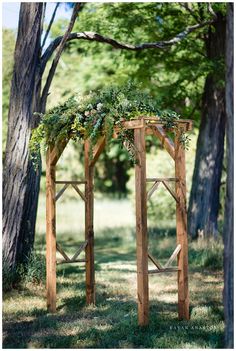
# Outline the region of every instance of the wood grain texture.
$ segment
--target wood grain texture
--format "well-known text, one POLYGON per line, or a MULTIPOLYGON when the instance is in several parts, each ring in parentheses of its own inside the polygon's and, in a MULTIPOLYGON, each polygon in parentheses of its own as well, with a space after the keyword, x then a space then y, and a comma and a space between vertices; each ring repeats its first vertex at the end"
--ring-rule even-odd
POLYGON ((93 159, 89 161, 91 162, 89 164, 91 167, 94 166, 100 155, 104 149, 105 147, 105 136, 102 136, 98 141, 94 148, 93 153, 93 159))
POLYGON ((186 183, 185 160, 185 151, 179 140, 180 135, 180 131, 176 134, 175 141, 175 176, 180 180, 174 184, 176 184, 176 196, 178 200, 176 203, 176 222, 177 244, 181 244, 181 249, 179 253, 177 258, 179 271, 178 272, 178 311, 179 319, 189 319, 189 300, 188 277, 188 248, 187 225, 187 220, 186 197, 186 183))
POLYGON ((56 312, 56 217, 55 194, 55 165, 52 165, 51 160, 51 155, 52 149, 50 146, 47 152, 46 163, 46 274, 47 304, 47 308, 50 313, 56 312))
POLYGON ((163 268, 159 262, 158 262, 156 258, 155 258, 149 253, 148 252, 148 257, 152 262, 159 270, 163 269, 163 268))
POLYGON ((137 156, 138 162, 135 166, 135 180, 136 202, 136 221, 137 263, 137 283, 138 305, 138 322, 140 326, 144 326, 148 324, 149 318, 149 309, 148 274, 148 249, 147 226, 147 207, 146 184, 146 162, 145 139, 145 127, 138 129, 134 129, 134 139, 135 147, 137 151, 137 156))
POLYGON ((85 166, 85 177, 86 181, 85 190, 85 239, 87 243, 85 251, 86 261, 86 304, 95 304, 95 278, 94 257, 94 231, 93 226, 94 208, 93 177, 94 171, 94 167, 90 164, 89 153, 90 146, 89 144, 89 140, 86 140, 84 144, 85 166))
POLYGON ((164 268, 171 268, 170 266, 171 264, 176 258, 181 249, 181 245, 179 243, 169 259, 168 260, 164 266, 164 268))

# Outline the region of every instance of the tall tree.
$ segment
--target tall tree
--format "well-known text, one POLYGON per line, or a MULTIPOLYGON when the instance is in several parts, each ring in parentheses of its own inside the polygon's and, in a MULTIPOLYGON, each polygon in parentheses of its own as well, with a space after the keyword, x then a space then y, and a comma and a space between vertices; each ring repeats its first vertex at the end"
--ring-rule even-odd
POLYGON ((192 182, 188 213, 188 224, 189 228, 188 232, 195 238, 199 232, 206 236, 216 236, 218 231, 217 224, 219 205, 219 197, 224 149, 225 121, 225 98, 224 75, 225 40, 226 26, 225 16, 220 12, 216 12, 216 21, 209 27, 208 32, 205 37, 205 41, 207 58, 213 66, 213 68, 206 78, 202 102, 202 114, 197 145, 195 164, 192 182))
POLYGON ((10 97, 10 102, 8 120, 8 130, 3 180, 3 257, 10 264, 15 265, 22 253, 22 247, 25 246, 25 252, 32 243, 32 231, 34 231, 34 227, 37 203, 36 199, 38 195, 39 184, 39 180, 29 160, 28 153, 28 144, 30 136, 32 124, 32 115, 34 108, 34 95, 37 71, 39 65, 40 51, 40 41, 42 30, 43 3, 29 3, 26 5, 22 3, 20 10, 18 34, 16 44, 14 58, 14 65, 10 97))
POLYGON ((234 291, 233 287, 234 271, 234 215, 233 211, 234 191, 234 156, 233 158, 234 150, 234 116, 233 105, 234 87, 233 82, 234 72, 233 61, 234 41, 233 37, 234 33, 234 14, 233 3, 228 3, 227 16, 226 39, 226 138, 227 156, 226 154, 227 162, 227 175, 226 198, 224 225, 223 235, 224 241, 224 303, 225 325, 225 347, 234 349, 234 291))
POLYGON ((21 3, 19 18, 19 24, 14 56, 14 65, 11 89, 8 119, 8 129, 6 149, 3 177, 3 239, 2 241, 4 264, 8 265, 11 270, 14 271, 18 263, 26 260, 33 246, 39 189, 40 175, 40 169, 36 172, 29 156, 28 146, 32 128, 36 127, 39 121, 33 114, 33 112, 44 112, 46 104, 49 88, 61 54, 67 39, 73 27, 79 7, 79 3, 75 4, 70 23, 67 30, 62 38, 58 47, 47 78, 46 83, 41 94, 41 85, 43 72, 41 58, 41 41, 43 22, 43 16, 45 8, 45 3, 21 3))

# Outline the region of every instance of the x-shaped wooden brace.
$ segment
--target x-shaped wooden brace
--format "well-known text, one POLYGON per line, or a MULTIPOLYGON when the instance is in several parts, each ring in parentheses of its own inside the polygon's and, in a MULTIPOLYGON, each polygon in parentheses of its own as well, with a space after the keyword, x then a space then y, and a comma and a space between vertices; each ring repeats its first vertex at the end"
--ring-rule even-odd
POLYGON ((157 268, 158 269, 153 270, 149 270, 148 273, 152 274, 153 273, 158 273, 169 272, 178 271, 178 267, 171 267, 172 262, 176 259, 177 256, 181 249, 181 245, 179 243, 176 248, 164 266, 160 266, 162 265, 149 253, 148 252, 148 257, 157 268))
POLYGON ((175 178, 147 178, 146 181, 149 182, 154 182, 154 183, 147 193, 147 200, 149 200, 154 192, 155 192, 158 187, 160 183, 162 183, 172 196, 175 200, 176 202, 180 202, 179 201, 175 193, 171 188, 168 183, 168 182, 173 181, 179 181, 175 178))
POLYGON ((66 263, 84 262, 86 262, 86 260, 84 259, 77 259, 81 252, 86 248, 88 241, 86 240, 85 242, 81 244, 79 248, 73 256, 74 257, 70 258, 69 257, 58 243, 56 244, 56 248, 59 253, 63 256, 64 260, 58 261, 57 264, 66 263))
POLYGON ((56 181, 56 184, 64 184, 64 185, 61 190, 57 193, 55 197, 55 201, 56 201, 60 198, 67 188, 71 185, 80 196, 81 197, 83 201, 87 201, 86 200, 84 193, 78 188, 78 184, 84 184, 87 182, 83 181, 56 181))

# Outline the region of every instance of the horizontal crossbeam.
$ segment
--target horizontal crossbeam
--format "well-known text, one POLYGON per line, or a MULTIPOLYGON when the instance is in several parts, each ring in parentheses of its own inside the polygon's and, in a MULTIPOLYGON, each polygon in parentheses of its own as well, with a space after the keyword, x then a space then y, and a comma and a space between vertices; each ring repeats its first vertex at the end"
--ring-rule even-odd
POLYGON ((180 180, 177 178, 172 177, 168 178, 169 177, 165 177, 163 178, 146 178, 147 183, 148 182, 152 182, 156 181, 160 182, 165 181, 171 181, 176 182, 180 180))
POLYGON ((70 181, 66 181, 62 180, 60 181, 55 181, 56 184, 69 184, 67 185, 74 184, 78 184, 76 185, 82 184, 86 184, 86 180, 76 181, 72 180, 70 181))
POLYGON ((169 268, 163 268, 159 270, 160 269, 152 270, 148 270, 148 274, 153 274, 166 273, 177 272, 179 271, 178 267, 173 267, 169 268))
POLYGON ((83 259, 77 259, 77 258, 81 252, 85 249, 88 243, 87 239, 85 242, 81 244, 79 248, 73 256, 72 258, 69 257, 58 243, 56 243, 56 248, 59 253, 63 256, 64 260, 60 261, 57 262, 60 263, 68 263, 83 262, 87 262, 83 259))
MULTIPOLYGON (((181 127, 184 131, 188 131, 192 130, 193 126, 193 121, 188 119, 180 119, 174 122, 175 125, 181 127)), ((150 126, 155 125, 163 127, 165 124, 164 120, 163 122, 159 117, 149 117, 141 116, 143 117, 140 117, 144 119, 147 126, 150 126)))
POLYGON ((87 261, 84 259, 77 259, 75 260, 69 260, 71 261, 63 260, 57 261, 57 266, 58 264, 73 263, 78 263, 78 262, 82 263, 87 261))

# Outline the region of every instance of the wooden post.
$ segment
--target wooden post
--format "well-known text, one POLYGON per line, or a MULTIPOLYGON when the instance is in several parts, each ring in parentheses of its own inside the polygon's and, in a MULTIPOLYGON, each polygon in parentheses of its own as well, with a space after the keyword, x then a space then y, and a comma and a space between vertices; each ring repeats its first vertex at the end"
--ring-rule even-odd
POLYGON ((180 131, 177 131, 175 139, 175 175, 177 179, 176 184, 176 194, 178 201, 176 204, 176 222, 177 244, 181 244, 181 249, 178 255, 178 313, 179 319, 189 319, 189 301, 188 278, 188 248, 187 225, 186 195, 186 184, 185 161, 185 151, 183 146, 180 142, 180 131))
POLYGON ((56 222, 55 199, 55 166, 52 162, 51 157, 52 149, 50 146, 47 152, 46 165, 46 274, 47 304, 47 308, 49 312, 56 312, 56 222))
POLYGON ((94 257, 94 236, 93 221, 94 203, 93 182, 93 178, 94 166, 90 165, 89 150, 90 146, 89 145, 89 140, 86 140, 84 145, 85 159, 85 178, 86 182, 85 187, 85 239, 88 243, 85 250, 86 260, 86 304, 95 304, 95 280, 94 257))
POLYGON ((135 167, 135 181, 136 203, 136 231, 137 253, 137 283, 138 305, 138 319, 139 325, 143 326, 148 324, 149 303, 148 286, 148 251, 147 228, 147 207, 146 184, 146 162, 145 139, 145 127, 143 127, 138 129, 134 129, 134 140, 135 146, 137 153, 138 162, 135 167))

